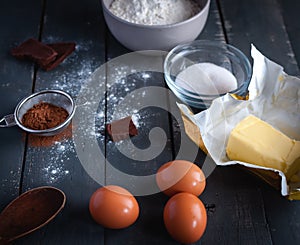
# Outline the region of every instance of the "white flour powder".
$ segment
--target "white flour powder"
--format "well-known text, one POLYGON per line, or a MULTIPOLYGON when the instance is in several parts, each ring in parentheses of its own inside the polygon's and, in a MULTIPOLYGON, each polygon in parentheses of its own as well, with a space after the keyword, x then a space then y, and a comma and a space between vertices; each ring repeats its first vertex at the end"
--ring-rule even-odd
POLYGON ((117 16, 132 23, 150 25, 159 25, 172 24, 180 22, 188 19, 196 14, 200 11, 200 7, 195 1, 189 0, 114 0, 109 8, 112 13, 117 16))

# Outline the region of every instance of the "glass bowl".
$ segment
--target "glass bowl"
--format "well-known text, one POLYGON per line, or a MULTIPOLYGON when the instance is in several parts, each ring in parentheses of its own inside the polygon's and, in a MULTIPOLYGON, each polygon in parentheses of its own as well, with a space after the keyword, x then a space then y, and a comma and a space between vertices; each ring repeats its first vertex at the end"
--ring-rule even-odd
MULTIPOLYGON (((164 61, 164 74, 166 82, 169 87, 178 98, 190 106, 200 109, 205 109, 209 107, 213 100, 227 93, 232 93, 240 96, 244 96, 247 94, 248 86, 251 80, 252 70, 249 60, 240 50, 230 45, 217 41, 198 40, 176 46, 169 52, 164 61), (212 65, 213 69, 211 69, 209 79, 207 79, 206 71, 202 69, 201 74, 196 73, 197 78, 193 78, 193 83, 188 83, 189 81, 184 81, 188 86, 183 86, 184 84, 177 79, 184 70, 193 65, 201 63, 212 65), (223 76, 225 82, 225 75, 230 75, 235 81, 234 89, 222 93, 213 83, 213 79, 221 81, 223 76), (213 89, 212 91, 201 92, 208 89, 201 90, 201 85, 204 89, 208 82, 213 89), (223 68, 227 70, 225 72, 223 68)), ((188 76, 191 76, 190 68, 188 76)))

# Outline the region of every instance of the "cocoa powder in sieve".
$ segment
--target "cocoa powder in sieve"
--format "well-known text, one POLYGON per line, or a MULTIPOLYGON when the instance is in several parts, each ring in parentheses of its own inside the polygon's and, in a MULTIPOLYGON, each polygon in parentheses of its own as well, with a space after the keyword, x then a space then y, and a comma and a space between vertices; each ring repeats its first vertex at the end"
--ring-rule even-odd
POLYGON ((42 130, 49 129, 55 127, 59 125, 65 121, 69 115, 69 114, 64 108, 45 102, 41 102, 37 104, 36 104, 25 113, 22 118, 22 123, 25 127, 36 130, 42 130))

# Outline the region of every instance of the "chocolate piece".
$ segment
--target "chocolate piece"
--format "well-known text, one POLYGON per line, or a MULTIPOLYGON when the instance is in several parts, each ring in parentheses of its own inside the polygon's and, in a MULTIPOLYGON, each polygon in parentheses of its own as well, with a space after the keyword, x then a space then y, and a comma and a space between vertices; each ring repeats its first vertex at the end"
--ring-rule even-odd
POLYGON ((47 44, 47 46, 48 46, 55 50, 57 53, 58 54, 54 60, 48 64, 44 65, 41 65, 42 68, 47 71, 54 69, 57 66, 64 61, 64 59, 72 53, 75 49, 76 44, 72 42, 60 42, 62 43, 57 43, 47 44))
POLYGON ((54 60, 56 59, 57 53, 54 49, 42 43, 35 39, 31 38, 21 44, 17 47, 12 49, 11 53, 14 56, 21 59, 28 59, 32 60, 36 62, 41 66, 45 66, 54 60))
POLYGON ((114 121, 106 126, 106 128, 107 132, 112 140, 113 141, 115 142, 123 140, 132 136, 138 135, 138 131, 132 120, 131 116, 127 116, 129 117, 126 117, 116 121, 114 121))

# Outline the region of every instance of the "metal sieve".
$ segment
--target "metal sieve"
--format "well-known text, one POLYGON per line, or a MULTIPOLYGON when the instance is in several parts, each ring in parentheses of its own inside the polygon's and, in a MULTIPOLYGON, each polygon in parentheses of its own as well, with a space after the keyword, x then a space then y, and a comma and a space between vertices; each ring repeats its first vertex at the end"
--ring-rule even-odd
POLYGON ((0 121, 0 127, 10 127, 16 125, 20 127, 23 130, 29 133, 37 134, 43 136, 51 136, 59 133, 65 129, 70 123, 75 112, 75 103, 71 96, 67 93, 63 91, 59 90, 45 90, 30 95, 19 102, 15 109, 14 114, 10 114, 3 117, 0 121), (36 130, 26 127, 22 123, 22 118, 25 113, 32 107, 40 102, 44 102, 52 104, 56 106, 64 108, 69 114, 69 115, 65 121, 59 125, 55 127, 43 130, 36 130))

